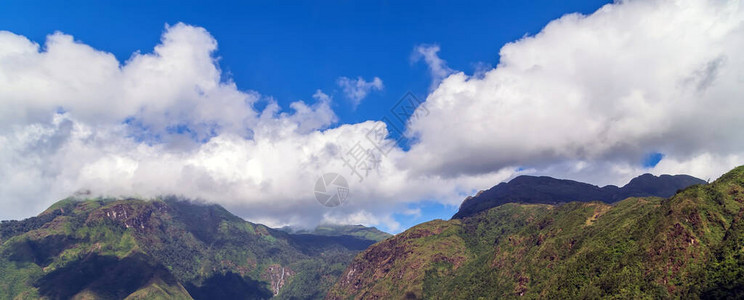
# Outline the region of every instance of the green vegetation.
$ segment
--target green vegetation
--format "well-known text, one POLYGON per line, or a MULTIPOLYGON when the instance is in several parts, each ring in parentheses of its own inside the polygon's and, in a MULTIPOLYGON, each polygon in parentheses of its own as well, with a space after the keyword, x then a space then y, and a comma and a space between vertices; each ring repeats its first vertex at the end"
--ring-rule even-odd
POLYGON ((710 184, 698 184, 682 190, 670 198, 644 197, 627 198, 612 205, 600 202, 571 202, 558 205, 508 203, 465 217, 448 221, 438 220, 421 224, 393 237, 376 229, 359 226, 320 226, 312 231, 289 232, 243 221, 219 206, 194 203, 171 196, 152 200, 130 199, 64 199, 32 219, 0 222, 0 299, 77 298, 127 299, 321 299, 401 299, 558 298, 744 298, 744 167, 739 167, 710 184))
POLYGON ((235 298, 258 299, 272 298, 287 299, 321 299, 357 253, 376 241, 356 236, 322 236, 307 234, 297 235, 246 222, 219 206, 199 204, 171 197, 146 201, 138 199, 63 199, 38 216, 21 221, 5 221, 0 224, 0 299, 64 299, 72 297, 114 299, 204 299, 235 298))
POLYGON ((314 231, 310 232, 296 232, 299 233, 304 233, 317 235, 334 236, 348 236, 359 237, 368 240, 381 241, 393 236, 385 232, 381 231, 374 227, 368 227, 360 225, 335 225, 327 224, 316 227, 314 231))
POLYGON ((669 198, 629 198, 612 205, 596 202, 575 202, 558 205, 536 204, 505 204, 462 219, 428 222, 373 246, 358 255, 342 275, 328 295, 333 299, 385 298, 389 299, 412 298, 441 299, 516 298, 521 297, 551 299, 582 298, 741 298, 744 294, 744 180, 744 167, 738 167, 711 184, 694 185, 669 198))

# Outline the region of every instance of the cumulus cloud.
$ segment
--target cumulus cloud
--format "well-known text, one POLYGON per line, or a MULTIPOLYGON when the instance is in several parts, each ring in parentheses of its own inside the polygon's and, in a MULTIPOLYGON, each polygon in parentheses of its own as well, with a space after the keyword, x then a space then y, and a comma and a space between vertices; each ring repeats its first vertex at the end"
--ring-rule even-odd
POLYGON ((379 91, 384 88, 382 80, 378 77, 374 77, 372 81, 365 81, 361 76, 356 79, 352 79, 345 77, 340 77, 337 81, 338 86, 342 88, 344 94, 348 99, 352 101, 353 107, 356 108, 361 102, 371 91, 375 90, 379 91))
POLYGON ((420 173, 454 177, 519 166, 541 173, 578 178, 617 184, 643 171, 683 173, 715 178, 723 172, 744 161, 744 118, 740 117, 744 109, 744 55, 744 7, 737 1, 623 1, 606 5, 591 15, 569 14, 551 22, 539 33, 505 45, 500 52, 500 62, 497 67, 479 76, 469 76, 459 71, 447 77, 425 100, 428 117, 411 120, 408 134, 420 138, 408 154, 418 159, 406 161, 407 167, 420 173), (639 165, 644 156, 654 152, 665 153, 664 159, 653 169, 645 170, 639 165))
MULTIPOLYGON (((318 89, 309 101, 297 100, 285 108, 260 92, 240 89, 228 78, 224 77, 214 56, 218 42, 203 28, 180 24, 166 27, 159 44, 149 53, 135 53, 124 63, 63 33, 49 34, 43 46, 15 33, 0 32, 0 219, 28 217, 54 202, 84 189, 95 195, 151 197, 164 194, 177 194, 218 203, 249 220, 273 226, 312 226, 321 222, 360 223, 395 231, 401 229, 392 213, 417 215, 412 203, 423 199, 454 206, 476 190, 488 188, 517 174, 545 174, 603 184, 621 184, 641 173, 689 173, 706 180, 744 162, 744 120, 741 116, 744 76, 744 8, 735 1, 651 1, 623 1, 605 6, 591 15, 570 14, 548 24, 540 33, 503 46, 498 67, 471 76, 451 70, 438 55, 439 46, 417 46, 413 59, 422 59, 429 65, 434 84, 424 104, 426 112, 408 122, 406 135, 414 141, 409 151, 394 147, 358 178, 341 158, 358 144, 373 150, 367 135, 371 129, 387 130, 383 122, 372 121, 340 125, 332 107, 333 98, 318 89), (317 203, 312 190, 317 179, 326 172, 342 173, 350 183, 349 203, 330 209, 317 203), (665 156, 654 168, 644 168, 640 162, 649 153, 661 152, 665 156)), ((382 80, 349 79, 349 85, 367 92, 382 88, 382 80)))
MULTIPOLYGON (((371 128, 385 128, 383 123, 370 121, 357 124, 336 124, 338 119, 331 108, 332 98, 318 89, 310 102, 296 101, 283 109, 273 99, 248 90, 241 90, 228 78, 223 77, 214 55, 218 44, 204 28, 179 24, 166 27, 160 42, 151 53, 135 53, 126 62, 120 62, 111 54, 93 48, 63 33, 50 34, 43 46, 10 32, 0 32, 0 169, 0 219, 28 217, 46 208, 53 202, 81 191, 90 191, 92 195, 153 197, 166 194, 177 194, 221 204, 245 218, 273 226, 311 226, 323 222, 361 223, 395 230, 400 227, 391 216, 407 202, 428 198, 454 203, 477 187, 505 178, 503 173, 483 174, 453 181, 433 176, 411 177, 397 166, 406 153, 394 148, 362 182, 357 181, 339 157, 358 142, 367 140, 366 135, 371 128), (327 171, 348 175, 352 192, 348 205, 332 209, 322 206, 314 199, 313 188, 316 179, 327 171), (265 102, 262 110, 255 109, 257 102, 265 102), (441 182, 437 188, 428 188, 429 183, 441 182)), ((376 77, 371 83, 362 80, 361 90, 382 88, 382 81, 376 77)))

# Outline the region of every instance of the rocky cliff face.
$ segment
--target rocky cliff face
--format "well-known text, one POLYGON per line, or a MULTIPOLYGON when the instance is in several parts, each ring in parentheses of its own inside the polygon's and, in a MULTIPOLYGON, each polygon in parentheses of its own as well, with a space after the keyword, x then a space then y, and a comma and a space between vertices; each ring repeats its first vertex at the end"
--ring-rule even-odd
POLYGON ((143 229, 153 230, 152 226, 158 221, 155 220, 169 214, 168 205, 162 202, 157 201, 153 202, 140 202, 132 198, 129 202, 121 202, 106 206, 91 213, 85 223, 98 222, 106 218, 126 228, 132 228, 136 230, 145 230, 143 229))
POLYGON ((287 267, 282 266, 278 264, 274 264, 267 267, 265 273, 265 278, 269 283, 272 291, 274 295, 278 295, 281 290, 290 279, 296 274, 293 270, 287 267))

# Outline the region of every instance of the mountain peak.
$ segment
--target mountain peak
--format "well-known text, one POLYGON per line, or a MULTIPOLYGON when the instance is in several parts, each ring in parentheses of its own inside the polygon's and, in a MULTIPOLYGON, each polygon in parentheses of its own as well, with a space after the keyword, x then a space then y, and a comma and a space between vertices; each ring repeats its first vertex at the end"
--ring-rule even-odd
POLYGON ((487 190, 478 192, 475 196, 466 198, 459 210, 452 218, 456 219, 471 216, 483 211, 509 202, 526 203, 554 204, 575 201, 583 202, 598 201, 609 203, 615 202, 630 197, 654 196, 661 197, 671 197, 676 191, 695 184, 702 184, 706 181, 687 175, 665 175, 657 176, 647 173, 632 179, 629 183, 622 187, 611 185, 600 187, 591 184, 565 179, 558 179, 547 176, 540 176, 520 175, 507 182, 503 182, 487 190))
POLYGON ((217 204, 207 204, 176 197, 165 197, 153 199, 90 199, 68 198, 56 203, 36 217, 18 221, 3 221, 0 225, 0 277, 3 281, 0 298, 6 296, 3 290, 10 289, 12 295, 23 294, 31 298, 125 298, 129 296, 156 297, 163 292, 173 297, 186 299, 247 298, 265 299, 274 296, 303 299, 324 293, 334 281, 337 264, 346 265, 358 252, 378 241, 367 238, 374 232, 358 226, 343 227, 346 231, 360 233, 334 236, 311 234, 292 234, 245 221, 217 204), (112 277, 107 272, 120 275, 112 277))
MULTIPOLYGON (((356 299, 361 298, 404 299, 554 298, 697 298, 708 299, 741 298, 744 285, 744 258, 741 251, 744 236, 744 168, 737 168, 710 184, 690 186, 668 198, 652 197, 630 197, 611 204, 596 202, 573 202, 560 205, 507 203, 461 219, 431 221, 411 228, 364 251, 355 258, 342 274, 328 294, 327 299, 356 299)), ((496 190, 508 189, 519 194, 544 189, 546 185, 555 184, 541 194, 559 195, 572 191, 569 187, 582 185, 576 182, 533 177, 528 185, 522 186, 512 181, 496 190)), ((616 195, 626 188, 643 187, 647 182, 684 184, 691 177, 666 175, 656 176, 643 174, 622 188, 613 187, 616 195)), ((607 187, 595 189, 603 192, 607 187)))

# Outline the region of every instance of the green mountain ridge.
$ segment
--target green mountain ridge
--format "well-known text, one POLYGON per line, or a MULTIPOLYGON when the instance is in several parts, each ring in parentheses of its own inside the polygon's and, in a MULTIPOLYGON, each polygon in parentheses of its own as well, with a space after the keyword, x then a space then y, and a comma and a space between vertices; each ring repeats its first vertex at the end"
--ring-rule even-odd
MULTIPOLYGON (((292 234, 245 221, 217 205, 200 204, 172 197, 150 200, 89 199, 85 200, 66 199, 55 204, 38 216, 20 221, 3 221, 0 225, 0 299, 244 299, 321 299, 355 254, 376 242, 361 235, 330 235, 292 234)), ((346 229, 373 235, 380 231, 353 226, 346 229)))
POLYGON ((369 240, 377 241, 381 241, 393 236, 390 234, 379 230, 375 227, 369 227, 361 225, 350 225, 328 224, 321 224, 312 230, 304 229, 297 229, 287 226, 279 229, 292 234, 305 234, 325 236, 346 236, 357 237, 369 240))
POLYGON ((575 201, 582 202, 600 201, 607 203, 613 203, 631 197, 669 197, 673 195, 679 190, 695 184, 707 183, 701 179, 686 175, 665 175, 655 176, 651 174, 644 174, 634 178, 627 184, 621 187, 610 185, 602 187, 572 180, 554 178, 546 176, 538 176, 521 175, 507 182, 503 182, 487 190, 480 191, 476 195, 466 198, 453 218, 457 219, 472 216, 482 211, 507 203, 550 204, 556 204, 575 201))
POLYGON ((669 198, 649 197, 633 197, 611 204, 600 202, 572 202, 558 205, 507 203, 480 212, 475 215, 446 221, 437 220, 421 224, 377 244, 358 254, 329 292, 327 299, 430 299, 531 298, 550 299, 598 298, 636 299, 663 298, 744 298, 744 167, 738 167, 710 184, 697 184, 680 191, 669 198))
MULTIPOLYGON (((697 184, 681 190, 670 197, 633 197, 613 203, 579 201, 555 204, 533 203, 504 203, 466 217, 422 223, 394 236, 362 225, 322 225, 312 230, 276 229, 244 221, 218 205, 201 204, 174 197, 151 199, 64 199, 35 217, 20 221, 0 222, 0 299, 402 299, 555 298, 744 298, 744 167, 736 168, 710 184, 697 184)), ((656 179, 643 175, 633 185, 632 193, 653 190, 669 191, 674 185, 653 186, 656 179)))

